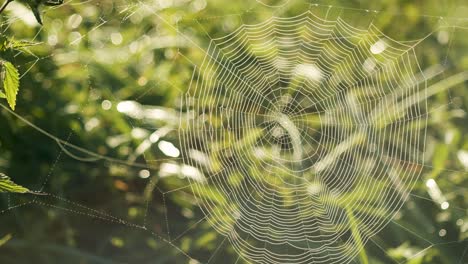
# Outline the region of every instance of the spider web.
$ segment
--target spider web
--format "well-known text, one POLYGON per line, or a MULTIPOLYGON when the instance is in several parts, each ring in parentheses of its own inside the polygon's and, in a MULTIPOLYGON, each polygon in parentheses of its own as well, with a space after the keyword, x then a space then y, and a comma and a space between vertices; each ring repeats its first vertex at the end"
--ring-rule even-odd
POLYGON ((365 31, 354 28, 341 19, 334 21, 322 20, 309 12, 292 18, 273 18, 261 24, 243 26, 227 37, 212 41, 204 61, 199 70, 203 76, 195 79, 188 92, 185 103, 193 109, 193 116, 189 116, 181 133, 184 148, 189 162, 210 173, 205 179, 192 182, 212 225, 220 232, 228 236, 234 247, 256 262, 275 263, 293 262, 342 263, 349 262, 360 250, 360 245, 381 228, 401 205, 406 197, 402 196, 411 187, 419 172, 410 169, 397 177, 388 164, 398 159, 419 162, 423 139, 418 138, 425 133, 426 116, 421 109, 427 102, 411 95, 421 89, 415 76, 420 70, 411 46, 396 42, 384 36, 373 26, 365 31), (344 93, 356 87, 357 91, 367 89, 372 98, 351 98, 344 93), (214 168, 196 162, 199 155, 208 156, 220 165, 214 168), (405 114, 388 111, 399 104, 411 105, 412 109, 405 114), (207 193, 223 193, 227 201, 205 199, 207 193), (360 234, 351 235, 354 227, 360 234), (405 122, 412 123, 410 131, 405 122), (397 141, 405 135, 404 143, 397 141))
MULTIPOLYGON (((225 237, 243 260, 257 263, 347 263, 353 261, 369 240, 386 226, 408 199, 416 197, 410 191, 425 167, 427 118, 435 111, 428 106, 428 97, 444 91, 436 86, 428 86, 428 80, 442 72, 443 65, 428 70, 422 69, 417 56, 417 48, 436 31, 415 41, 397 41, 384 34, 372 23, 380 11, 372 10, 356 10, 369 18, 368 24, 360 27, 342 17, 345 13, 357 11, 333 6, 308 5, 308 11, 291 14, 281 13, 288 1, 279 5, 265 5, 274 12, 259 13, 256 21, 244 21, 255 4, 240 14, 213 16, 195 20, 197 32, 203 32, 208 42, 200 42, 191 36, 184 23, 195 21, 174 14, 172 22, 160 13, 170 2, 160 1, 155 4, 143 2, 115 5, 121 13, 118 23, 137 23, 142 19, 154 18, 176 34, 151 39, 147 33, 128 45, 129 50, 166 48, 164 41, 176 43, 175 48, 166 53, 172 67, 183 61, 193 68, 192 74, 177 84, 170 83, 164 76, 156 76, 156 86, 162 83, 180 93, 180 101, 174 108, 149 106, 141 103, 155 88, 143 87, 132 100, 122 101, 113 88, 108 99, 103 100, 100 88, 94 88, 98 73, 88 68, 95 62, 114 60, 120 63, 129 58, 129 54, 119 53, 121 58, 112 58, 112 53, 100 54, 98 47, 91 51, 95 58, 84 57, 79 60, 79 68, 85 72, 84 82, 90 91, 87 101, 70 111, 83 113, 88 105, 100 100, 104 111, 113 107, 124 116, 132 128, 131 136, 142 141, 135 148, 127 135, 108 136, 107 145, 111 148, 133 146, 126 159, 116 158, 72 143, 73 131, 63 137, 49 133, 22 116, 4 109, 58 144, 61 151, 37 190, 46 194, 18 203, 11 201, 2 214, 27 205, 49 207, 147 232, 191 260, 196 259, 178 243, 186 234, 205 222, 225 237), (142 194, 145 199, 145 208, 142 222, 135 222, 117 213, 98 210, 45 190, 63 156, 69 156, 77 162, 103 162, 109 166, 118 165, 138 168, 140 177, 149 182, 142 194), (180 194, 196 198, 203 215, 181 234, 171 234, 170 216, 167 199, 180 194), (155 192, 162 196, 165 219, 154 219, 151 210, 155 192), (231 33, 216 38, 206 25, 215 21, 222 21, 231 33), (156 221, 166 230, 161 232, 151 226, 156 221), (176 175, 183 177, 175 182, 171 182, 176 175), (165 187, 158 184, 165 181, 169 182, 165 187)), ((77 45, 89 38, 100 41, 98 35, 115 21, 100 9, 91 32, 75 32, 69 36, 69 44, 77 45)), ((35 56, 33 60, 19 65, 23 77, 41 61, 50 58, 35 56)), ((68 27, 77 28, 83 18, 72 15, 68 20, 68 27)), ((81 121, 91 130, 100 124, 93 118, 81 121)), ((123 42, 122 35, 115 31, 110 37, 113 44, 123 42)), ((224 240, 213 251, 206 262, 212 261, 221 247, 227 246, 224 240)), ((429 245, 413 257, 436 245, 453 242, 436 243, 423 238, 429 245)), ((207 4, 195 0, 190 7, 196 11, 207 4)), ((55 32, 48 32, 48 45, 53 45, 55 32)), ((49 56, 65 60, 64 65, 71 64, 57 52, 49 56)), ((19 18, 12 17, 3 25, 9 25, 19 18)), ((149 81, 143 78, 138 78, 138 85, 149 81)), ((45 29, 41 28, 35 36, 40 36, 45 29)), ((68 5, 85 5, 71 1, 68 5)), ((103 45, 100 49, 113 48, 103 45)))

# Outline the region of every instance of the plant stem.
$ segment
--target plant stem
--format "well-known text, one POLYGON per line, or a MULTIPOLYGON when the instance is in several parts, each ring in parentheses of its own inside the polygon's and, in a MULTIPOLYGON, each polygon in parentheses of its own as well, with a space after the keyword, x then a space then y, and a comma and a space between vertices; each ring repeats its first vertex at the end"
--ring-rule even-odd
POLYGON ((353 211, 350 207, 346 207, 345 209, 347 214, 351 231, 352 236, 358 248, 359 252, 359 257, 362 264, 369 264, 368 258, 366 253, 360 231, 358 228, 357 220, 354 216, 353 211))
POLYGON ((1 7, 0 8, 0 14, 5 10, 9 3, 13 2, 15 0, 5 0, 5 1, 1 7))

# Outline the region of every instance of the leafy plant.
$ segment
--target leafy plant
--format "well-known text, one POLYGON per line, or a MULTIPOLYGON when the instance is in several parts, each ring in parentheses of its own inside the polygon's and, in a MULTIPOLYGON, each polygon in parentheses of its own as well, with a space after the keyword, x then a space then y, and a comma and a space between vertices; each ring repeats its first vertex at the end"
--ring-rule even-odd
POLYGON ((0 76, 1 84, 4 88, 0 92, 0 98, 5 98, 10 106, 14 111, 16 104, 16 98, 19 90, 20 80, 20 75, 18 70, 12 62, 14 54, 18 52, 22 52, 31 53, 27 48, 37 44, 32 42, 10 39, 4 36, 0 36, 0 76))
POLYGON ((30 190, 13 182, 8 176, 2 173, 0 173, 0 193, 10 192, 11 193, 28 193, 31 191, 30 190))
MULTIPOLYGON (((10 51, 22 51, 29 46, 34 45, 34 43, 23 41, 17 41, 0 35, 0 78, 2 81, 3 91, 0 91, 0 98, 5 98, 12 109, 14 110, 16 105, 16 99, 19 89, 19 71, 10 60, 7 60, 5 55, 10 51)), ((39 9, 41 5, 50 6, 55 6, 63 4, 63 0, 20 0, 21 3, 29 6, 33 13, 38 23, 42 25, 42 20, 39 9)), ((2 13, 10 3, 15 0, 6 0, 0 8, 0 13, 2 13)))
POLYGON ((16 98, 19 88, 19 73, 17 69, 10 61, 0 60, 1 70, 1 78, 3 81, 2 83, 4 92, 0 91, 0 98, 6 98, 7 101, 10 107, 14 110, 16 105, 16 98))
MULTIPOLYGON (((42 19, 40 13, 40 8, 42 5, 47 6, 55 6, 63 4, 63 0, 22 0, 18 1, 20 2, 28 6, 29 6, 35 17, 38 23, 42 25, 43 24, 42 19)), ((0 8, 0 13, 2 13, 10 3, 14 1, 15 0, 6 0, 2 6, 0 8)))

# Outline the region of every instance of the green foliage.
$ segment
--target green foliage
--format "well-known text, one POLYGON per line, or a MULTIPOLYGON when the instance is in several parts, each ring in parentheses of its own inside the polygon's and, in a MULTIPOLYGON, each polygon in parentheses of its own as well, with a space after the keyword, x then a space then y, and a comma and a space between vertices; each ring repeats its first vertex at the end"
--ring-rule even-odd
POLYGON ((388 255, 392 257, 397 260, 402 261, 409 264, 419 264, 428 263, 432 261, 432 257, 436 254, 435 250, 431 248, 425 248, 427 249, 411 246, 409 242, 405 242, 396 248, 390 249, 388 251, 388 255))
MULTIPOLYGON (((38 23, 41 25, 43 24, 41 16, 40 9, 43 6, 57 6, 63 4, 63 0, 17 0, 17 2, 20 2, 25 5, 29 6, 38 23)), ((14 0, 5 0, 3 4, 0 8, 0 13, 2 13, 7 7, 11 2, 16 1, 14 0)))
POLYGON ((0 193, 6 193, 4 192, 15 193, 26 193, 30 192, 29 189, 26 188, 15 183, 6 175, 2 173, 0 173, 0 193))
POLYGON ((346 208, 347 218, 348 216, 349 223, 351 230, 352 236, 359 249, 359 258, 362 264, 368 264, 369 262, 368 257, 365 250, 365 244, 363 243, 360 231, 358 227, 357 221, 351 208, 346 208))
MULTIPOLYGON (((9 38, 5 35, 0 35, 0 80, 2 80, 3 91, 0 91, 0 98, 5 98, 13 111, 16 106, 16 100, 20 85, 19 77, 20 78, 19 71, 11 61, 14 57, 15 52, 22 52, 31 53, 27 48, 39 44, 33 42, 22 40, 16 40, 13 38, 9 38)), ((60 0, 56 1, 47 1, 31 0, 25 1, 31 8, 39 24, 43 24, 38 9, 40 5, 46 5, 50 6, 59 5, 64 2, 60 0)), ((8 4, 14 0, 6 0, 1 8, 0 13, 4 11, 8 4)))
POLYGON ((0 98, 5 98, 7 101, 10 107, 14 110, 16 106, 16 100, 19 89, 20 83, 20 75, 18 70, 12 62, 18 52, 27 53, 31 53, 27 48, 39 44, 31 42, 22 40, 17 40, 13 38, 9 38, 4 35, 0 36, 0 78, 3 88, 0 92, 0 98))
POLYGON ((63 0, 20 0, 20 2, 24 4, 29 6, 35 17, 38 23, 42 25, 43 24, 40 12, 40 8, 43 6, 57 6, 63 4, 63 0))
POLYGON ((9 52, 21 51, 22 52, 29 52, 28 47, 39 45, 40 43, 33 42, 25 40, 18 40, 14 39, 14 38, 10 39, 4 36, 0 36, 0 52, 4 53, 9 52))
MULTIPOLYGON (((18 20, 3 29, 0 38, 0 60, 9 62, 22 73, 34 65, 22 78, 17 113, 51 134, 91 151, 117 159, 147 162, 153 166, 149 180, 138 177, 140 169, 104 161, 86 162, 66 156, 54 141, 26 125, 3 110, 0 115, 0 169, 19 176, 14 180, 28 186, 46 182, 45 190, 67 200, 35 195, 39 205, 10 210, 0 215, 0 234, 14 233, 16 237, 0 247, 0 263, 95 263, 156 263, 187 263, 186 257, 160 238, 171 234, 172 243, 197 259, 207 260, 224 238, 207 225, 193 195, 187 186, 188 180, 173 175, 160 177, 158 169, 167 159, 154 144, 139 152, 148 142, 132 135, 135 129, 151 134, 165 126, 170 132, 160 138, 179 145, 176 131, 178 123, 174 102, 179 102, 180 89, 188 88, 194 65, 177 54, 192 55, 194 64, 202 61, 204 55, 149 12, 139 10, 128 1, 94 0, 57 9, 47 15, 53 22, 42 31, 18 20), (156 111, 168 116, 167 120, 129 117, 117 111, 117 105, 123 100, 136 100, 144 107, 141 112, 156 111), (95 209, 137 224, 145 223, 155 235, 115 223, 114 219, 100 221, 92 218, 95 209), (118 32, 123 38, 122 44, 112 44, 110 35, 118 32), (77 28, 69 26, 79 13, 83 21, 77 28), (104 99, 113 103, 107 110, 102 107, 104 99), (40 60, 31 59, 29 47, 40 60), (82 34, 80 41, 72 42, 77 33, 82 34), (34 43, 17 39, 34 39, 34 43), (6 40, 5 35, 16 37, 6 40)), ((465 251, 468 227, 465 208, 468 203, 466 192, 459 186, 468 186, 465 168, 457 156, 468 148, 467 95, 466 83, 461 78, 456 82, 432 86, 435 92, 428 91, 431 107, 427 133, 428 139, 424 165, 412 164, 411 169, 422 170, 421 178, 433 177, 451 205, 445 212, 428 195, 424 180, 418 182, 414 191, 393 221, 411 223, 411 233, 391 223, 382 232, 372 238, 380 247, 369 241, 355 262, 390 263, 412 261, 416 263, 461 263, 460 256, 465 251), (446 147, 447 127, 460 139, 446 147), (436 243, 432 248, 414 257, 429 244, 417 236, 425 237, 436 243), (439 237, 438 232, 442 227, 448 231, 446 237, 439 237), (448 247, 439 247, 440 243, 459 240, 448 247)), ((223 36, 233 31, 238 19, 246 22, 268 18, 272 11, 250 1, 230 1, 212 0, 204 10, 194 11, 195 1, 181 1, 188 4, 157 10, 157 14, 171 22, 180 17, 179 29, 196 39, 199 46, 208 47, 206 32, 213 36, 223 36)), ((348 21, 367 26, 371 18, 382 31, 400 40, 416 39, 435 28, 431 23, 437 19, 406 14, 408 10, 421 13, 463 16, 467 14, 445 14, 443 10, 451 9, 438 1, 426 1, 423 8, 409 1, 392 0, 384 2, 333 1, 333 5, 396 11, 400 17, 382 11, 375 15, 352 10, 330 9, 329 16, 340 14, 348 21)), ((466 70, 468 60, 466 31, 455 29, 450 38, 450 52, 437 42, 437 34, 431 37, 419 56, 422 68, 442 62, 448 54, 450 69, 443 74, 447 77, 466 70)), ((388 212, 362 206, 358 199, 370 189, 363 187, 341 198, 355 202, 353 231, 354 241, 360 241, 358 211, 377 217, 388 212)), ((243 263, 226 242, 210 263, 243 263)), ((251 130, 242 139, 235 141, 238 150, 255 158, 249 148, 263 133, 251 130)), ((374 125, 382 127, 399 117, 385 114, 406 105, 393 104, 376 113, 374 125)), ((26 201, 28 195, 4 195, 0 200, 3 208, 26 201)), ((297 4, 304 1, 291 1, 288 5, 279 9, 277 15, 288 15, 289 9, 305 10, 310 6, 297 4)), ((207 191, 204 198, 230 204, 230 200, 221 193, 207 191)), ((247 176, 234 173, 229 178, 233 187, 244 183, 247 176)), ((225 168, 217 156, 209 157, 209 162, 217 171, 225 168)), ((384 193, 387 187, 376 182, 368 182, 372 189, 384 193)), ((402 174, 411 167, 395 162, 396 173, 402 174)), ((319 116, 309 115, 307 121, 319 128, 319 116)), ((328 10, 327 6, 312 9, 324 17, 328 10)), ((77 155, 84 154, 64 145, 65 150, 77 155)), ((343 113, 343 123, 351 118, 350 113, 343 113)), ((362 90, 363 99, 371 96, 367 90, 362 90)), ((439 75, 428 87, 441 80, 439 75)), ((350 91, 342 97, 361 91, 350 91)), ((203 142, 216 146, 214 142, 203 142)), ((276 179, 265 179, 272 183, 276 179)))
POLYGON ((19 88, 19 73, 16 67, 10 62, 2 60, 0 63, 2 69, 0 74, 3 80, 3 88, 6 93, 0 93, 0 97, 5 98, 12 109, 14 110, 16 105, 16 98, 19 88))
POLYGON ((12 235, 10 234, 5 235, 4 237, 0 238, 0 247, 7 243, 12 237, 12 235))

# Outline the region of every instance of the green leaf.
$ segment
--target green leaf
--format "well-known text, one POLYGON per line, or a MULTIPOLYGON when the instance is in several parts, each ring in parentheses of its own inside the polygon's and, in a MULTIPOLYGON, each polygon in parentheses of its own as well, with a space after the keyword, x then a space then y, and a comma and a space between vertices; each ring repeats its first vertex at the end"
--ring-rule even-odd
POLYGON ((11 62, 5 61, 1 61, 2 67, 3 87, 5 91, 6 98, 8 103, 13 110, 15 109, 16 102, 16 98, 19 88, 19 73, 17 69, 11 62))
MULTIPOLYGON (((34 46, 36 46, 42 44, 41 42, 36 42, 24 40, 17 40, 13 38, 9 38, 3 35, 1 36, 0 37, 0 52, 15 51, 21 51, 25 52, 30 53, 27 48, 34 46)), ((2 58, 5 59, 5 57, 2 58)))
POLYGON ((0 51, 3 52, 7 50, 9 44, 9 40, 7 39, 5 35, 1 35, 0 38, 0 51))
POLYGON ((23 40, 15 40, 13 39, 9 41, 11 42, 10 44, 11 48, 16 50, 20 50, 24 48, 40 45, 42 43, 38 42, 35 42, 23 40))
POLYGON ((3 238, 0 238, 0 247, 7 243, 12 237, 12 235, 10 234, 5 235, 3 238))
POLYGON ((2 173, 0 173, 0 193, 10 192, 13 193, 26 193, 30 192, 29 189, 26 188, 15 183, 6 175, 2 173))

